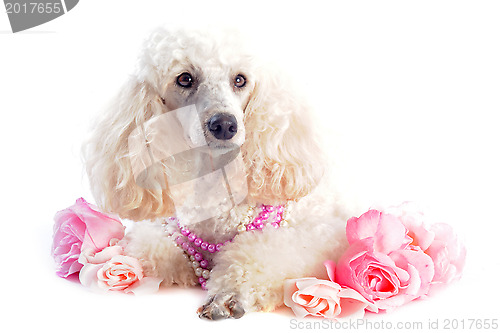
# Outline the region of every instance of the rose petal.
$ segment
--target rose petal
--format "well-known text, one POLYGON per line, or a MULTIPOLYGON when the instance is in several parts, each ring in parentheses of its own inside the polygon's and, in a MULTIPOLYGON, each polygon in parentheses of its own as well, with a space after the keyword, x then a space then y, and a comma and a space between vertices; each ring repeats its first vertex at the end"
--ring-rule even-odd
POLYGON ((363 239, 365 240, 358 241, 352 244, 344 253, 339 260, 335 270, 335 280, 342 286, 347 286, 352 288, 363 294, 362 292, 362 288, 357 279, 354 268, 360 264, 363 259, 363 257, 369 249, 373 247, 373 239, 363 239))
POLYGON ((411 279, 406 284, 409 288, 405 292, 411 295, 416 295, 417 298, 428 293, 431 282, 434 276, 434 265, 431 257, 426 254, 422 251, 405 250, 401 250, 392 253, 390 256, 394 261, 396 265, 409 273, 411 279), (416 276, 418 276, 418 281, 415 283, 416 276))
POLYGON ((332 298, 336 298, 338 293, 341 288, 338 284, 331 281, 325 280, 321 280, 314 278, 312 279, 300 279, 296 281, 297 288, 305 294, 310 295, 315 297, 326 298, 324 297, 332 298))
POLYGON ((435 240, 425 252, 433 259, 435 272, 433 283, 447 283, 460 278, 464 269, 466 256, 466 250, 464 245, 458 238, 451 226, 441 223, 432 225, 431 230, 435 235, 435 240))
POLYGON ((401 221, 396 217, 392 215, 382 213, 380 217, 380 221, 377 232, 374 245, 374 250, 386 254, 406 247, 411 241, 406 233, 407 231, 401 221))
POLYGON ((86 287, 94 287, 97 283, 97 272, 102 268, 103 264, 85 264, 81 269, 79 275, 79 279, 82 285, 86 287))
POLYGON ((363 239, 372 238, 374 242, 373 250, 379 252, 387 254, 393 251, 406 247, 412 240, 406 235, 406 229, 400 220, 396 217, 392 215, 386 214, 376 210, 370 210, 357 218, 352 218, 348 220, 346 228, 346 233, 349 244, 352 244, 363 239))
POLYGON ((309 312, 303 307, 296 303, 293 299, 294 296, 298 289, 296 285, 296 279, 290 279, 284 281, 284 304, 290 308, 291 308, 295 315, 296 316, 300 318, 303 318, 309 314, 309 312))
POLYGON ((340 313, 338 293, 341 288, 338 284, 327 280, 321 280, 314 278, 301 278, 303 279, 286 280, 284 287, 284 304, 291 308, 295 315, 302 318, 308 315, 319 316, 326 318, 334 318, 340 313))
POLYGON ((79 260, 83 264, 89 263, 96 264, 105 263, 110 260, 114 257, 123 254, 123 248, 117 245, 116 246, 112 246, 105 248, 97 253, 94 254, 92 250, 88 249, 82 251, 79 260))
POLYGON ((384 212, 396 216, 401 220, 403 224, 408 230, 408 234, 412 239, 412 245, 420 247, 424 251, 428 248, 434 239, 434 235, 425 224, 424 215, 417 205, 411 202, 403 202, 402 204, 384 209, 384 212))
POLYGON ((350 218, 347 222, 346 229, 346 234, 349 244, 352 244, 357 241, 367 238, 371 238, 375 237, 377 230, 381 212, 374 210, 370 210, 359 217, 360 218, 354 217, 350 218))
POLYGON ((331 280, 329 281, 335 282, 335 262, 331 261, 332 260, 328 260, 324 262, 324 265, 326 269, 328 277, 331 280))
POLYGON ((346 318, 359 319, 364 316, 365 308, 372 312, 378 312, 378 308, 367 300, 358 292, 350 288, 341 288, 343 289, 339 292, 341 313, 337 318, 346 318))
POLYGON ((137 296, 153 293, 159 290, 160 283, 164 280, 158 278, 152 277, 144 277, 144 278, 134 283, 125 290, 126 293, 132 293, 137 296))
POLYGON ((124 227, 116 216, 102 213, 97 210, 92 208, 83 198, 79 198, 77 203, 73 208, 74 213, 83 221, 85 222, 86 228, 82 248, 90 247, 97 249, 101 249, 108 246, 110 238, 123 238, 124 234, 124 227))

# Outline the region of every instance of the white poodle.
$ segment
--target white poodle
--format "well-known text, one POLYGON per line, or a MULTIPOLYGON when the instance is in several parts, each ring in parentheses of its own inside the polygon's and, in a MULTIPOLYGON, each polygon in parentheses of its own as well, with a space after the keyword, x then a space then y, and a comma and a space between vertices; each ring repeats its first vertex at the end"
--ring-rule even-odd
POLYGON ((137 222, 125 238, 127 254, 140 259, 147 275, 163 278, 163 286, 175 284, 186 286, 200 284, 208 290, 208 300, 198 311, 200 317, 209 319, 238 318, 248 311, 271 311, 283 303, 283 283, 285 279, 309 276, 326 277, 323 262, 327 259, 336 260, 344 246, 344 225, 348 216, 325 176, 325 161, 319 142, 320 133, 313 124, 309 107, 292 92, 288 80, 272 68, 265 67, 244 51, 239 39, 232 34, 211 34, 205 31, 170 31, 159 29, 146 41, 136 71, 98 122, 85 149, 87 169, 93 193, 101 208, 137 222))

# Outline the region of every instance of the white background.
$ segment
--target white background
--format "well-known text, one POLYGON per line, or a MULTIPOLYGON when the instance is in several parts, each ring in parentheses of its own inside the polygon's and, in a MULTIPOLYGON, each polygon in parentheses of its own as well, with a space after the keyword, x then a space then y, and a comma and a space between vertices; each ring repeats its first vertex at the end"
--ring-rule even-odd
POLYGON ((80 159, 80 147, 91 121, 132 72, 141 41, 154 26, 173 23, 178 25, 219 24, 230 25, 251 33, 271 59, 278 59, 304 90, 318 111, 323 123, 336 138, 331 147, 345 191, 354 194, 365 209, 374 203, 395 204, 405 200, 417 201, 435 221, 448 222, 465 238, 468 250, 467 266, 462 280, 429 299, 411 303, 389 314, 367 316, 369 321, 380 326, 384 323, 417 322, 426 330, 430 321, 440 320, 441 329, 446 319, 465 319, 465 328, 469 327, 469 319, 500 319, 496 302, 499 298, 499 180, 500 42, 500 4, 495 1, 366 1, 324 2, 308 1, 275 3, 270 1, 82 1, 69 13, 53 21, 22 33, 12 34, 3 7, 0 13, 0 44, 1 178, 3 230, 0 234, 2 303, 0 327, 15 331, 48 329, 53 332, 94 330, 116 332, 197 330, 287 331, 293 328, 291 313, 285 308, 273 313, 247 315, 241 319, 214 323, 198 319, 194 311, 204 301, 204 291, 174 288, 146 297, 95 295, 76 283, 56 277, 50 252, 53 217, 55 212, 70 205, 81 195, 93 202, 80 159))

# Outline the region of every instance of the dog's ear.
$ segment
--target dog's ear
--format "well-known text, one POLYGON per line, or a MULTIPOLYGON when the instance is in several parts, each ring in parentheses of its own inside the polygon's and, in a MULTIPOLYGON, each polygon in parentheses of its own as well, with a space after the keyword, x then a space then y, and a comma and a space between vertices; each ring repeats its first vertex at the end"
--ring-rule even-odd
POLYGON ((247 136, 242 149, 247 165, 249 176, 249 194, 258 200, 266 202, 282 202, 286 200, 297 200, 311 192, 318 183, 324 172, 324 164, 321 151, 311 113, 310 107, 299 97, 294 93, 284 76, 266 68, 255 76, 255 86, 245 111, 245 126, 247 130, 247 136))
MULTIPOLYGON (((161 114, 163 105, 161 97, 147 83, 134 78, 122 88, 118 95, 112 102, 109 108, 97 122, 90 138, 86 143, 83 149, 87 172, 92 192, 98 204, 102 209, 118 213, 121 217, 136 220, 170 215, 173 211, 173 204, 168 191, 163 168, 159 165, 144 160, 149 157, 141 149, 130 147, 131 137, 136 137, 143 135, 143 124, 153 116, 161 114)), ((142 139, 143 147, 147 146, 147 140, 142 139)))

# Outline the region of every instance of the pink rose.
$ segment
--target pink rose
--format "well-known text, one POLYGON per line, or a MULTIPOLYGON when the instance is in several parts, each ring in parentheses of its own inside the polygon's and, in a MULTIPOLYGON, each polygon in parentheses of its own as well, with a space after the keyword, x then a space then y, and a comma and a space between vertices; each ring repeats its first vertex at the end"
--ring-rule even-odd
POLYGON ((389 214, 399 219, 403 225, 407 230, 407 234, 411 240, 411 245, 420 247, 425 252, 432 242, 434 238, 434 234, 425 226, 424 219, 424 215, 416 206, 416 205, 410 202, 405 202, 397 206, 392 206, 383 210, 387 214, 389 214))
POLYGON ((105 291, 119 291, 137 294, 157 291, 162 280, 151 277, 145 277, 142 266, 139 261, 135 258, 124 255, 123 248, 117 244, 106 248, 96 254, 89 250, 84 250, 81 255, 79 261, 84 265, 80 272, 79 278, 82 285, 98 290, 105 291))
MULTIPOLYGON (((286 280, 284 286, 284 301, 285 305, 291 308, 295 315, 301 318, 309 315, 331 319, 339 319, 349 317, 355 317, 359 318, 363 317, 365 309, 369 307, 371 311, 376 312, 376 308, 356 291, 349 288, 343 288, 338 284, 332 281, 322 280, 315 278, 302 278, 300 279, 286 280)), ((325 264, 330 279, 334 278, 334 263, 328 260, 325 264)))
POLYGON ((390 309, 404 304, 428 293, 431 281, 434 275, 434 266, 431 258, 418 247, 411 245, 412 239, 407 235, 407 231, 400 219, 392 215, 386 214, 376 210, 370 210, 358 218, 354 217, 348 220, 346 229, 348 242, 350 246, 339 260, 336 276, 336 281, 341 285, 353 288, 369 301, 374 303, 379 309, 390 309))
POLYGON ((430 231, 434 234, 434 239, 430 246, 424 251, 433 259, 435 272, 433 283, 447 283, 458 279, 461 277, 465 264, 466 250, 464 245, 459 240, 457 236, 449 225, 442 223, 431 225, 430 231))
POLYGON ((96 207, 87 203, 83 198, 79 198, 74 205, 66 209, 57 212, 54 218, 55 221, 52 250, 52 254, 57 264, 57 275, 61 277, 66 277, 81 270, 82 264, 77 261, 82 249, 91 249, 97 251, 102 249, 107 246, 112 238, 122 239, 124 235, 124 228, 117 216, 108 215, 98 211, 96 207))
POLYGON ((350 218, 347 222, 346 229, 346 235, 349 244, 353 244, 357 241, 366 239, 368 238, 373 239, 374 250, 378 252, 387 253, 397 250, 406 248, 411 243, 412 239, 407 236, 407 230, 400 220, 395 216, 376 210, 369 210, 358 218, 354 217, 350 218))
POLYGON ((412 240, 411 245, 419 247, 433 259, 435 274, 432 283, 448 283, 460 278, 465 265, 466 251, 464 244, 460 241, 453 229, 447 224, 442 223, 427 225, 423 213, 412 203, 406 202, 398 206, 390 207, 385 211, 398 217, 408 230, 408 235, 412 240))

